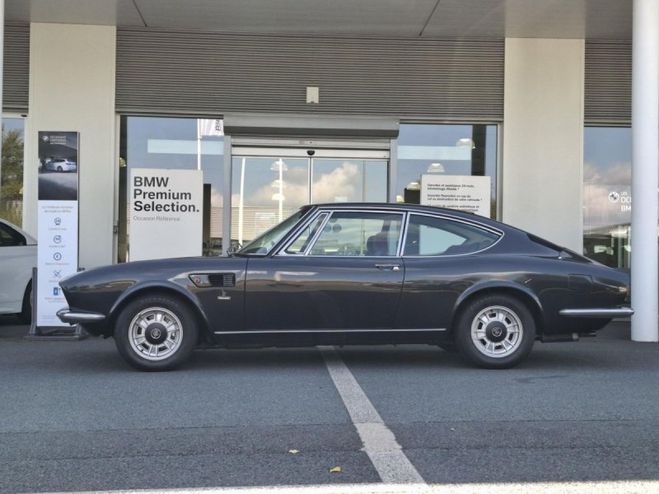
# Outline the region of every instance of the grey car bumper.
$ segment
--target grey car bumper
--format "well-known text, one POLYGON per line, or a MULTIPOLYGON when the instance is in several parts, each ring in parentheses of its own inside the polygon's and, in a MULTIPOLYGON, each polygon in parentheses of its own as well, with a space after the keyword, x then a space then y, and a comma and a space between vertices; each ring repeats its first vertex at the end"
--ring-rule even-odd
POLYGON ((621 307, 617 308, 598 308, 576 309, 564 309, 559 311, 559 314, 563 316, 574 317, 599 318, 618 318, 629 317, 634 314, 634 310, 629 307, 621 307))
POLYGON ((61 309, 56 313, 58 318, 63 322, 71 324, 81 324, 99 322, 104 320, 106 316, 102 314, 98 313, 88 312, 74 312, 67 309, 61 309))

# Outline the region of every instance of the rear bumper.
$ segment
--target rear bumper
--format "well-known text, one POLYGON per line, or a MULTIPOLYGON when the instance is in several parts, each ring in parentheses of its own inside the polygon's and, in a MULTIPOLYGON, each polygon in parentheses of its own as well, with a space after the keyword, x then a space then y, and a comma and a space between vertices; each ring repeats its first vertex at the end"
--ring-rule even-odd
POLYGON ((629 317, 634 314, 634 310, 629 307, 621 307, 617 308, 597 308, 575 309, 563 309, 558 312, 562 316, 573 317, 596 318, 601 318, 605 319, 614 318, 620 318, 629 317))
POLYGON ((63 322, 71 324, 80 324, 100 322, 105 320, 106 316, 104 314, 89 312, 74 312, 67 309, 61 309, 56 313, 58 318, 63 322))

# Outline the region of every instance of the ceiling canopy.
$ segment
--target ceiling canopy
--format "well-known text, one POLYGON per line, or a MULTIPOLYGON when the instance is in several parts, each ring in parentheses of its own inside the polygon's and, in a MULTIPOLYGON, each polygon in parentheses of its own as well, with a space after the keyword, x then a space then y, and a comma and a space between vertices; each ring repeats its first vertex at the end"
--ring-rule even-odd
POLYGON ((632 2, 624 0, 328 0, 6 0, 5 17, 6 21, 114 25, 124 27, 147 27, 232 33, 267 34, 297 34, 333 36, 434 37, 502 37, 631 39, 632 2))

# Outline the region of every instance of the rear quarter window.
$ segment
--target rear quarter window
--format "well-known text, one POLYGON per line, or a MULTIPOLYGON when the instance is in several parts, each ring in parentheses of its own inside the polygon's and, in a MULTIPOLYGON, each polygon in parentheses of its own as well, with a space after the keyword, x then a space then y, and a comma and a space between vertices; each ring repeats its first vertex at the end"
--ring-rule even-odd
POLYGON ((443 218, 412 214, 409 221, 405 243, 404 255, 411 256, 437 256, 460 255, 474 253, 490 247, 500 238, 500 234, 471 224, 443 218))

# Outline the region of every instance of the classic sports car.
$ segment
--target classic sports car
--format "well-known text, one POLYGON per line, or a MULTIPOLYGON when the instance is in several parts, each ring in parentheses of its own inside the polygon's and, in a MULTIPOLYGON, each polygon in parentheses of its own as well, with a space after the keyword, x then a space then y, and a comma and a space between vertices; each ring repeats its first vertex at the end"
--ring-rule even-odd
POLYGON ((320 204, 303 208, 229 257, 203 257, 133 262, 85 271, 60 282, 70 307, 57 313, 62 321, 82 324, 91 335, 113 336, 120 354, 134 367, 144 370, 170 370, 187 360, 196 346, 230 347, 424 343, 457 350, 470 362, 486 368, 510 368, 528 355, 536 339, 543 341, 563 341, 591 335, 615 317, 629 316, 629 274, 607 267, 523 231, 489 219, 455 211, 415 205, 385 204, 320 204))

